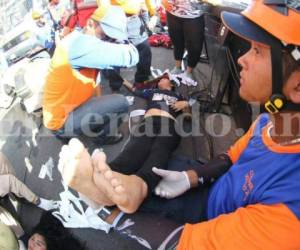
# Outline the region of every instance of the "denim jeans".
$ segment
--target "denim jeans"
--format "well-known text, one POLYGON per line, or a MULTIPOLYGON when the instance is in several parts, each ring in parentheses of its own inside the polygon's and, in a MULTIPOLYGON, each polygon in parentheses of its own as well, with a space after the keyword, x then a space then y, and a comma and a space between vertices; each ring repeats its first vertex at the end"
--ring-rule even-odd
POLYGON ((89 137, 105 138, 106 136, 110 136, 115 134, 122 119, 125 114, 127 113, 129 105, 127 99, 123 95, 115 94, 110 95, 106 95, 98 97, 93 97, 71 112, 65 123, 63 127, 55 133, 59 137, 66 137, 64 138, 72 137, 78 135, 85 135, 89 137))

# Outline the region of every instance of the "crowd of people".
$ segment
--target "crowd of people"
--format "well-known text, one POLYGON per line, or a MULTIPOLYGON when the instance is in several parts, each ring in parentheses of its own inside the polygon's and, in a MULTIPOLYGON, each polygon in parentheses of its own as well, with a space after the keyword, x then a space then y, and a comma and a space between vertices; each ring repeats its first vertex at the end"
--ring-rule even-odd
MULTIPOLYGON (((184 225, 178 234, 173 235, 175 243, 167 249, 181 250, 194 249, 300 249, 300 194, 300 82, 300 36, 298 30, 300 26, 300 4, 295 1, 280 2, 276 1, 252 0, 242 13, 221 12, 222 23, 234 34, 248 41, 251 45, 249 51, 237 60, 241 68, 239 95, 247 102, 263 106, 266 110, 253 123, 247 133, 235 142, 228 150, 202 165, 194 164, 173 168, 167 163, 180 142, 180 131, 176 118, 182 112, 186 112, 194 102, 181 96, 177 91, 171 76, 166 74, 155 80, 155 87, 140 89, 141 83, 149 83, 151 60, 151 51, 148 41, 148 30, 153 28, 157 22, 156 7, 151 1, 110 0, 94 1, 73 1, 68 17, 62 22, 55 22, 63 26, 62 39, 55 46, 44 89, 43 104, 43 123, 57 138, 71 138, 80 135, 91 137, 99 146, 117 143, 124 137, 119 130, 123 115, 127 114, 129 105, 126 97, 120 94, 102 95, 101 77, 107 77, 114 92, 124 85, 136 96, 146 99, 147 107, 142 120, 131 133, 129 140, 120 154, 111 162, 107 162, 105 153, 96 149, 91 156, 79 139, 74 138, 61 148, 58 167, 66 184, 99 205, 106 205, 110 222, 121 213, 132 214, 141 211, 159 214, 184 225), (136 66, 134 84, 130 83, 120 77, 120 68, 136 66)), ((201 55, 205 27, 202 5, 196 0, 164 0, 163 4, 167 13, 168 31, 174 47, 174 68, 172 74, 182 74, 190 78, 195 78, 193 72, 201 55), (187 68, 184 73, 181 66, 185 49, 188 53, 187 68)), ((15 177, 5 156, 1 155, 0 162, 1 196, 13 193, 46 210, 55 209, 56 203, 37 196, 15 177)), ((76 238, 54 221, 56 231, 53 235, 63 234, 67 240, 55 240, 56 247, 52 248, 51 231, 40 225, 34 230, 28 244, 28 249, 71 249, 67 242, 77 242, 76 238)), ((33 12, 32 16, 39 25, 45 24, 40 14, 33 12)), ((77 249, 85 249, 78 240, 77 249)), ((39 224, 46 224, 43 216, 39 224)), ((49 1, 51 6, 60 1, 49 1)))

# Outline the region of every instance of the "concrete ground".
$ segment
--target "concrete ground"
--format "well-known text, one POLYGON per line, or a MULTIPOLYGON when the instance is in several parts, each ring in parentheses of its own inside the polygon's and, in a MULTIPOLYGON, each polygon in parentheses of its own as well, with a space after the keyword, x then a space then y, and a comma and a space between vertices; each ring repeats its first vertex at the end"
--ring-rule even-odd
MULTIPOLYGON (((1 150, 10 160, 16 171, 17 177, 25 183, 39 196, 54 200, 59 199, 59 194, 63 189, 61 182, 61 177, 56 167, 58 162, 58 155, 62 146, 62 142, 51 135, 44 129, 40 119, 34 119, 26 114, 16 101, 9 110, 5 109, 0 110, 0 115, 2 120, 0 129, 1 133, 0 144, 1 150), (41 180, 38 176, 42 165, 49 161, 51 158, 54 164, 53 175, 53 182, 46 178, 41 180)), ((212 114, 202 114, 206 119, 201 119, 198 116, 193 119, 197 126, 203 125, 208 129, 212 135, 209 140, 205 134, 183 138, 181 144, 175 154, 183 154, 195 159, 202 158, 209 159, 211 154, 216 154, 225 150, 236 138, 239 134, 241 130, 236 129, 230 116, 212 114), (213 146, 213 153, 208 152, 213 146), (200 120, 205 122, 198 123, 200 120), (227 134, 222 136, 219 134, 227 134), (224 126, 226 130, 224 133, 224 126)), ((88 248, 92 250, 139 249, 144 248, 118 232, 114 231, 107 235, 103 231, 91 229, 75 229, 74 232, 79 238, 87 242, 88 248)), ((30 204, 18 202, 17 215, 25 230, 29 232, 38 221, 42 211, 30 204)), ((173 67, 173 59, 172 50, 168 50, 163 48, 153 48, 153 66, 162 70, 173 67)), ((205 88, 205 84, 209 82, 211 67, 205 64, 199 64, 195 72, 195 77, 199 82, 199 86, 195 89, 190 89, 186 87, 180 89, 185 93, 205 88)), ((103 146, 104 150, 110 160, 119 153, 127 138, 124 138, 122 142, 112 146, 103 146)), ((134 69, 126 69, 121 72, 129 80, 133 80, 134 69)), ((94 143, 85 138, 84 142, 90 152, 97 147, 94 143)), ((128 136, 128 125, 126 123, 122 125, 122 129, 128 136)), ((110 93, 109 89, 106 85, 104 93, 110 93)), ((146 225, 148 219, 144 219, 146 225)), ((151 218, 151 215, 145 218, 151 218)), ((159 231, 160 225, 157 225, 159 231)))

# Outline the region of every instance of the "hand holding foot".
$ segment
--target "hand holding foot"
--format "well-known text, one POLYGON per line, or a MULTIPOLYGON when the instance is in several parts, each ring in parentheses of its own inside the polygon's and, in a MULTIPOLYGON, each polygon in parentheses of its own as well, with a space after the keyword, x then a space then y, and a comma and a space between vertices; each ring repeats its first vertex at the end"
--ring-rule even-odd
POLYGON ((68 186, 85 195, 94 201, 100 204, 105 205, 112 205, 112 203, 95 185, 93 181, 93 173, 94 171, 91 157, 87 151, 82 143, 77 139, 71 139, 68 145, 63 146, 59 155, 59 162, 58 167, 63 179, 68 186))

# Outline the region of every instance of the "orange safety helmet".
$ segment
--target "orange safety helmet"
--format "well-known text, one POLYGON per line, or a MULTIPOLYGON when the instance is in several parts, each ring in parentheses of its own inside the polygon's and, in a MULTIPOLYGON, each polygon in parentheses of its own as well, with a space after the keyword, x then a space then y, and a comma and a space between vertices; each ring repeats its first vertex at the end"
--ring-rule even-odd
POLYGON ((299 111, 299 104, 295 104, 286 100, 282 92, 283 83, 282 68, 282 50, 287 50, 300 66, 300 0, 253 0, 246 9, 239 14, 226 12, 222 12, 222 21, 227 28, 237 35, 251 41, 254 41, 265 44, 270 46, 271 50, 272 72, 272 95, 269 100, 265 105, 266 110, 272 113, 276 113, 283 109, 295 110, 299 111))

